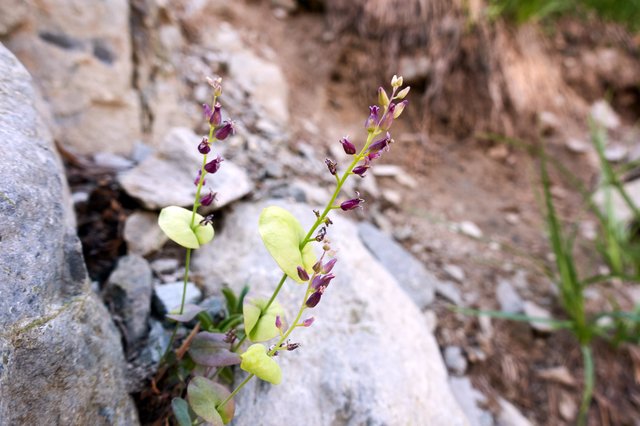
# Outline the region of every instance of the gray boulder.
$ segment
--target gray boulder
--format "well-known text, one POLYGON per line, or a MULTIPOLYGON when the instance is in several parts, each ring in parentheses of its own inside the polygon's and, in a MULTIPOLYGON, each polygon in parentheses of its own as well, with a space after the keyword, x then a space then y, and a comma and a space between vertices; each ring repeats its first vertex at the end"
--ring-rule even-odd
MULTIPOLYGON (((317 307, 307 312, 304 317, 313 316, 317 319, 309 329, 299 329, 292 334, 292 341, 302 343, 301 348, 293 352, 282 353, 277 359, 283 370, 283 383, 276 387, 255 379, 238 394, 235 425, 275 425, 287 423, 313 425, 393 425, 397 424, 434 425, 463 425, 467 422, 449 390, 446 371, 436 342, 417 307, 401 289, 397 281, 371 255, 359 240, 356 225, 341 214, 335 214, 329 235, 339 260, 333 271, 337 277, 331 284, 317 307)), ((248 297, 271 294, 282 274, 262 245, 256 226, 262 209, 273 203, 289 209, 307 228, 314 219, 311 207, 274 202, 254 205, 239 204, 226 216, 224 229, 219 230, 213 243, 195 251, 194 270, 202 276, 209 292, 218 292, 224 282, 237 291, 246 283, 252 288, 248 297)), ((287 312, 286 319, 292 321, 304 294, 304 287, 288 280, 277 298, 287 312)))
POLYGON ((0 44, 0 211, 0 423, 8 425, 88 425, 134 425, 138 423, 135 407, 125 388, 124 371, 125 365, 119 336, 105 308, 90 288, 79 241, 76 236, 63 169, 54 149, 51 138, 33 106, 34 92, 28 73, 13 55, 0 44))

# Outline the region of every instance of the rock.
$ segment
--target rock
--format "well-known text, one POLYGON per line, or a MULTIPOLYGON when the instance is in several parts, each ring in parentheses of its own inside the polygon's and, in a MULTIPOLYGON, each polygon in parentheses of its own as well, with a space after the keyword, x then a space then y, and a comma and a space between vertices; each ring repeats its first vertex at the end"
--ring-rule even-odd
POLYGON ((483 394, 476 390, 468 377, 451 377, 449 380, 450 387, 453 394, 460 405, 467 419, 470 426, 478 426, 493 425, 493 420, 490 413, 480 408, 478 404, 486 404, 486 399, 483 394))
POLYGON ((560 119, 559 119, 557 115, 549 111, 543 111, 539 113, 538 117, 542 132, 546 134, 550 134, 556 132, 562 128, 562 123, 560 119))
MULTIPOLYGON (((547 310, 530 301, 525 301, 523 307, 525 315, 535 318, 547 319, 551 320, 552 318, 551 313, 547 310)), ((531 327, 538 331, 547 333, 553 331, 552 324, 547 322, 533 321, 528 322, 531 326, 531 327)))
POLYGON ((443 267, 444 271, 452 278, 457 281, 461 283, 465 281, 466 275, 463 269, 460 267, 456 265, 450 264, 445 264, 443 267))
POLYGON ((582 153, 586 152, 590 149, 591 145, 579 138, 571 137, 566 140, 566 145, 569 150, 576 153, 582 153))
POLYGON ((161 258, 153 261, 150 263, 151 268, 156 275, 160 275, 174 272, 178 269, 179 265, 179 261, 177 259, 167 258, 161 258))
POLYGON ((464 304, 459 290, 455 284, 451 282, 437 282, 435 288, 435 290, 438 295, 446 299, 452 303, 457 306, 463 306, 464 304))
POLYGON ((504 144, 500 144, 491 148, 488 153, 489 157, 493 159, 501 161, 506 159, 509 155, 509 151, 508 147, 504 144))
POLYGON ((221 297, 215 296, 210 296, 199 303, 199 306, 206 308, 206 312, 210 315, 214 322, 218 322, 224 320, 227 314, 226 303, 225 299, 221 297))
POLYGON ((560 366, 556 367, 550 368, 543 370, 537 372, 538 376, 546 380, 552 381, 558 383, 568 386, 575 386, 576 382, 574 378, 569 371, 566 366, 560 366))
POLYGON ((425 310, 424 312, 424 316, 427 327, 429 331, 429 332, 434 333, 437 327, 437 314, 432 310, 425 310))
POLYGON ((94 154, 93 159, 96 166, 120 171, 132 168, 134 166, 134 162, 120 155, 107 152, 101 152, 94 154))
MULTIPOLYGON (((156 313, 162 317, 175 309, 180 307, 184 288, 183 282, 179 281, 179 282, 168 283, 155 286, 153 294, 153 307, 156 313)), ((193 283, 188 281, 186 288, 185 304, 196 303, 202 298, 202 291, 193 283)))
POLYGON ((458 346, 447 346, 444 351, 444 360, 446 365, 449 369, 451 371, 457 375, 463 375, 467 368, 467 360, 464 355, 462 349, 458 346))
POLYGON ((591 105, 591 116, 594 121, 604 127, 608 129, 614 129, 618 128, 621 124, 620 118, 617 114, 605 100, 600 100, 591 105))
POLYGON ((382 191, 382 199, 386 202, 393 206, 397 207, 401 205, 402 201, 402 194, 398 191, 390 189, 385 189, 383 190, 382 191))
POLYGON ((498 398, 498 402, 500 407, 500 410, 497 416, 496 426, 532 426, 532 423, 512 404, 506 400, 502 398, 498 398))
POLYGON ((578 407, 577 403, 573 399, 572 395, 565 391, 561 391, 559 400, 558 405, 558 410, 562 418, 568 422, 574 421, 578 412, 578 407))
POLYGON ((400 166, 392 164, 378 164, 370 169, 371 173, 378 177, 396 177, 399 175, 404 173, 402 168, 400 166))
POLYGON ((428 306, 433 301, 435 288, 440 281, 424 267, 422 263, 391 238, 371 224, 365 222, 358 225, 358 233, 361 240, 371 253, 400 284, 402 288, 418 306, 422 308, 428 306))
POLYGON ((169 239, 160 228, 157 221, 159 216, 155 213, 145 212, 135 212, 126 219, 124 230, 124 240, 127 242, 128 253, 138 254, 143 256, 154 252, 160 249, 169 239))
POLYGON ((119 259, 118 264, 107 280, 104 291, 104 299, 114 317, 115 322, 120 325, 120 329, 127 346, 128 351, 137 346, 140 341, 146 337, 148 329, 148 321, 151 308, 152 284, 152 273, 149 265, 145 259, 138 255, 132 254, 119 259))
POLYGON ((49 103, 56 127, 53 131, 57 139, 65 146, 82 153, 90 154, 101 151, 125 154, 129 152, 133 143, 141 137, 141 109, 139 97, 131 85, 133 72, 131 37, 129 26, 129 3, 125 0, 116 0, 94 4, 75 1, 45 0, 37 2, 24 2, 16 11, 27 8, 22 24, 13 31, 6 40, 7 46, 22 61, 32 74, 44 97, 49 103))
POLYGON ((413 57, 405 56, 401 57, 399 61, 399 75, 402 75, 407 83, 419 82, 425 80, 429 75, 432 69, 431 60, 426 55, 424 56, 413 57))
POLYGON ((128 387, 128 391, 131 393, 141 392, 148 384, 148 380, 157 372, 160 361, 169 344, 172 331, 164 329, 161 322, 154 319, 150 319, 150 326, 148 336, 144 346, 130 363, 127 373, 128 387))
MULTIPOLYGON (((611 191, 612 209, 615 213, 615 219, 622 222, 630 222, 633 218, 633 214, 624 200, 620 195, 618 191, 610 187, 608 188, 601 188, 594 194, 593 199, 596 204, 602 211, 606 211, 606 191, 611 191)), ((640 205, 640 178, 623 184, 623 186, 628 195, 637 207, 640 205)))
POLYGON ((381 192, 376 179, 374 175, 368 174, 365 178, 357 180, 357 188, 365 197, 375 199, 380 198, 381 192))
POLYGON ((33 101, 35 94, 27 71, 7 49, 0 45, 0 143, 2 150, 0 157, 0 234, 0 369, 0 423, 10 425, 30 425, 51 424, 82 425, 91 424, 138 425, 137 414, 132 400, 126 393, 124 373, 126 368, 119 336, 104 306, 91 290, 79 240, 75 233, 75 221, 63 169, 55 150, 51 135, 34 108, 33 101))
POLYGON ((628 149, 624 146, 617 144, 611 144, 605 148, 604 153, 605 159, 610 162, 620 162, 626 159, 628 155, 628 149))
MULTIPOLYGON (((118 180, 128 194, 140 200, 147 209, 158 209, 171 205, 187 207, 192 206, 195 197, 196 187, 193 183, 203 158, 196 148, 201 138, 195 135, 191 130, 184 128, 173 128, 156 152, 134 168, 119 175, 118 180)), ((216 174, 206 176, 206 188, 218 193, 216 200, 213 205, 216 210, 244 196, 253 191, 253 184, 245 172, 229 160, 225 160, 216 174)))
MULTIPOLYGON (((359 241, 356 224, 345 218, 346 214, 337 213, 331 216, 334 222, 329 231, 332 247, 337 250, 339 260, 333 271, 337 277, 324 295, 320 304, 310 314, 316 319, 312 327, 292 334, 292 341, 302 343, 302 347, 294 352, 281 354, 277 360, 283 371, 283 384, 275 387, 253 379, 237 396, 236 426, 263 424, 266 417, 271 425, 291 421, 291 407, 304 414, 304 423, 311 426, 341 423, 370 424, 462 425, 466 423, 447 386, 445 368, 436 342, 427 329, 419 311, 399 287, 399 282, 381 266, 359 241), (401 341, 403 349, 399 351, 392 349, 401 341)), ((249 297, 271 294, 282 273, 261 243, 257 228, 258 218, 262 209, 268 205, 275 204, 288 208, 307 228, 314 219, 310 206, 286 204, 278 200, 256 204, 239 204, 225 217, 225 228, 219 231, 215 242, 196 251, 194 257, 194 271, 204 278, 208 291, 217 292, 225 281, 237 292, 246 282, 252 287, 249 297)), ((287 281, 277 298, 287 312, 285 319, 291 318, 305 290, 302 286, 287 281)))
POLYGON ((458 228, 459 232, 472 238, 479 239, 483 238, 483 234, 481 230, 475 223, 468 221, 464 221, 458 224, 458 228))
POLYGON ((523 301, 515 289, 510 282, 500 279, 496 291, 496 297, 500 306, 500 310, 507 313, 513 313, 513 314, 522 312, 524 306, 523 301))

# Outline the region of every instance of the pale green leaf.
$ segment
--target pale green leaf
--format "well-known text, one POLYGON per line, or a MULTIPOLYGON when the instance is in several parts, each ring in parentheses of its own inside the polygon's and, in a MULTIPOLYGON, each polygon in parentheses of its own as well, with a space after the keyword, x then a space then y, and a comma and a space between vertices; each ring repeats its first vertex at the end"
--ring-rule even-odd
POLYGON ((253 342, 260 342, 269 340, 278 335, 279 331, 275 324, 276 316, 284 317, 283 310, 280 304, 275 300, 265 312, 264 309, 268 302, 266 299, 253 299, 245 302, 243 306, 243 312, 245 332, 249 339, 253 342))
POLYGON ((201 376, 196 376, 190 382, 187 390, 189 403, 194 412, 208 422, 215 426, 219 426, 229 423, 234 415, 235 405, 232 399, 218 410, 216 407, 230 395, 229 391, 221 385, 201 376))
POLYGON ((261 344, 253 344, 242 354, 240 355, 242 359, 241 365, 241 369, 255 375, 261 379, 276 385, 281 383, 282 377, 281 369, 274 359, 268 355, 265 347, 261 344))
POLYGON ((174 398, 172 401, 172 409, 177 421, 178 421, 179 426, 192 426, 192 421, 189 412, 189 408, 187 403, 184 399, 180 398, 174 398))
POLYGON ((200 215, 196 213, 193 223, 194 223, 193 229, 191 226, 192 212, 184 208, 177 206, 169 206, 162 209, 159 215, 158 224, 165 234, 173 241, 186 248, 196 249, 212 240, 214 236, 214 230, 212 224, 200 225, 200 223, 204 218, 200 215))

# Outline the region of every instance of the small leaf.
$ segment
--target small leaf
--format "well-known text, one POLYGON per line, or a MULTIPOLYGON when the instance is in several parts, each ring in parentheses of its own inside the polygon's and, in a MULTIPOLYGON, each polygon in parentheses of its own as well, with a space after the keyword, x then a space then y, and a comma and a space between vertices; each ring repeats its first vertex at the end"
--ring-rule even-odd
POLYGON ((261 344, 253 344, 242 354, 240 355, 242 359, 241 365, 241 369, 253 374, 261 379, 276 385, 281 383, 282 375, 281 369, 274 359, 268 355, 265 347, 261 344))
POLYGON ((316 260, 311 244, 305 245, 302 251, 299 248, 305 237, 305 233, 297 219, 285 209, 275 206, 271 206, 264 209, 260 215, 259 224, 259 231, 264 244, 271 255, 282 270, 291 278, 299 283, 304 282, 298 277, 297 267, 302 266, 310 273, 316 260))
POLYGON ((188 404, 184 399, 180 398, 174 398, 172 401, 172 409, 177 421, 178 421, 179 426, 192 426, 192 421, 191 417, 189 413, 189 408, 188 404))
POLYGON ((235 353, 229 350, 230 344, 225 341, 226 335, 221 333, 199 332, 194 338, 189 349, 189 353, 194 362, 198 364, 210 367, 217 367, 234 365, 240 363, 240 357, 235 353))
POLYGON ((229 423, 234 416, 235 408, 234 400, 231 400, 218 410, 216 406, 226 399, 231 393, 221 385, 203 377, 198 376, 193 378, 188 385, 188 399, 192 409, 195 413, 206 421, 216 426, 229 423))
POLYGON ((179 314, 179 307, 175 312, 165 316, 177 322, 181 322, 185 323, 190 322, 194 318, 201 312, 205 311, 207 309, 193 304, 184 304, 183 314, 179 314))
POLYGON ((245 333, 252 342, 260 342, 269 340, 278 335, 279 331, 275 324, 276 316, 284 317, 284 311, 278 302, 274 301, 264 313, 264 309, 268 302, 266 299, 256 299, 245 302, 243 309, 245 333))
POLYGON ((191 226, 192 212, 184 208, 176 206, 169 206, 162 209, 159 215, 158 224, 165 234, 173 241, 186 248, 198 249, 201 245, 213 240, 214 234, 214 230, 211 224, 201 226, 200 223, 204 218, 196 212, 193 228, 191 226))
POLYGON ((233 290, 228 287, 223 287, 222 290, 223 295, 225 299, 227 306, 227 311, 231 314, 235 313, 235 311, 237 304, 237 299, 233 290))

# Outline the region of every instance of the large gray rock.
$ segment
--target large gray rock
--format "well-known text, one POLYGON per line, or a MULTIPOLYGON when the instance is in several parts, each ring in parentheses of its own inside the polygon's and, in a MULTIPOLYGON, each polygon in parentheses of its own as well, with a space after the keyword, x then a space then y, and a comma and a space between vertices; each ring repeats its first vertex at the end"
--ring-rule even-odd
MULTIPOLYGON (((141 137, 141 110, 139 98, 131 84, 134 78, 129 23, 129 2, 125 0, 115 0, 92 2, 81 0, 40 0, 36 2, 19 2, 9 1, 9 16, 0 17, 0 31, 9 32, 6 45, 21 61, 32 74, 44 97, 50 104, 57 129, 53 129, 58 140, 65 145, 84 153, 92 153, 99 150, 122 153, 128 153, 136 140, 141 137), (11 3, 19 3, 19 7, 11 7, 11 3)), ((3 16, 4 5, 0 10, 3 16)))
POLYGON ((87 425, 135 425, 138 421, 134 405, 125 390, 124 370, 125 365, 119 336, 105 308, 90 289, 79 241, 75 233, 64 174, 50 136, 33 106, 34 91, 27 71, 8 50, 0 44, 0 211, 0 354, 0 423, 4 425, 87 425))
MULTIPOLYGON (((187 207, 193 205, 196 189, 194 181, 202 162, 202 156, 196 149, 201 139, 190 130, 186 128, 174 128, 169 133, 163 143, 159 146, 157 151, 133 169, 121 174, 118 179, 122 186, 128 194, 138 199, 149 209, 158 209, 172 205, 187 207)), ((226 159, 216 174, 207 176, 206 180, 207 184, 201 194, 206 194, 208 189, 218 193, 216 200, 213 204, 214 208, 220 208, 235 200, 243 197, 252 191, 253 185, 245 171, 226 159)), ((209 158, 218 150, 215 144, 209 158)))
POLYGON ((440 281, 424 267, 422 263, 392 238, 371 224, 366 222, 358 225, 358 233, 364 244, 372 254, 397 281, 403 289, 420 308, 426 307, 433 301, 435 288, 440 281))
MULTIPOLYGON (((238 394, 236 425, 276 425, 295 421, 310 425, 387 425, 404 424, 427 425, 465 425, 466 420, 451 394, 447 382, 447 374, 436 342, 415 305, 400 288, 398 282, 369 253, 359 240, 355 224, 336 213, 329 235, 339 260, 334 270, 336 276, 318 306, 303 316, 314 316, 317 321, 308 329, 300 329, 292 334, 292 341, 302 343, 302 347, 294 352, 280 354, 277 360, 283 370, 283 384, 272 386, 255 379, 238 394)), ((307 228, 315 218, 309 206, 288 205, 275 201, 254 205, 240 204, 226 217, 225 225, 212 243, 195 252, 193 269, 204 278, 204 284, 210 292, 219 291, 223 283, 227 283, 237 291, 246 283, 251 286, 250 295, 270 295, 282 274, 262 245, 257 228, 258 218, 262 209, 270 204, 277 204, 289 209, 307 228)), ((287 317, 291 322, 304 294, 304 288, 290 281, 285 283, 278 299, 287 311, 287 317)))

